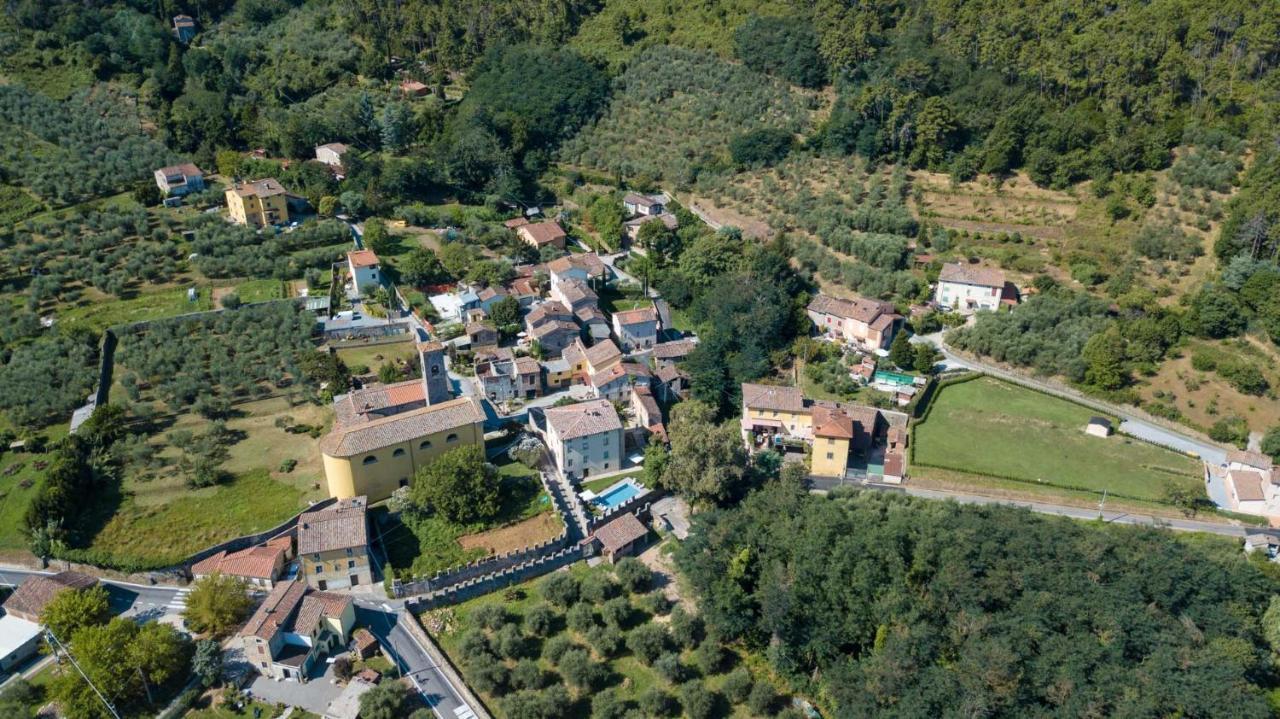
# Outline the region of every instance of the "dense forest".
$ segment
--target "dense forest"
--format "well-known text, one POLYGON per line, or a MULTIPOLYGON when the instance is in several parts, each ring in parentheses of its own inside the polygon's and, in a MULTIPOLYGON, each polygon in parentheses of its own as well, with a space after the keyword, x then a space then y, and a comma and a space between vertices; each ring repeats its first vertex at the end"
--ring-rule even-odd
POLYGON ((835 717, 1011 716, 1271 717, 1264 692, 1275 685, 1276 613, 1268 610, 1277 582, 1232 552, 1197 547, 1166 532, 1039 517, 1024 510, 931 502, 883 492, 863 492, 832 499, 815 497, 779 482, 751 495, 740 506, 698 514, 695 530, 677 552, 677 564, 693 583, 708 630, 764 654, 775 671, 817 696, 835 717))

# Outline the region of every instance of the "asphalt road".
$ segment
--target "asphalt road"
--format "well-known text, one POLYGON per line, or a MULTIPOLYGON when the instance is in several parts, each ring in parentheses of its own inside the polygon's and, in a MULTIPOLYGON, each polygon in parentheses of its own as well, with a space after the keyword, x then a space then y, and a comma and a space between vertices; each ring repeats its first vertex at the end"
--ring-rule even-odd
MULTIPOLYGON (((128 583, 102 579, 101 583, 107 588, 110 598, 112 611, 121 614, 144 618, 158 618, 167 614, 180 614, 185 606, 185 597, 189 590, 185 588, 159 585, 153 586, 128 583)), ((28 578, 33 576, 53 574, 55 572, 18 569, 0 569, 0 586, 17 586, 28 578)))
POLYGON ((392 655, 403 675, 410 678, 437 717, 444 719, 465 719, 475 716, 441 669, 405 627, 404 609, 393 610, 389 603, 380 604, 358 599, 356 609, 357 623, 368 628, 381 643, 385 651, 392 655))
MULTIPOLYGON (((1244 527, 1188 519, 1159 517, 1147 515, 1030 501, 1015 500, 928 489, 910 486, 867 485, 836 479, 810 478, 810 489, 817 491, 828 491, 840 485, 887 491, 903 492, 909 495, 934 500, 953 500, 963 504, 1002 505, 1026 508, 1034 512, 1091 521, 1101 518, 1104 522, 1166 528, 1184 531, 1195 531, 1242 538, 1247 534, 1244 527)), ((1259 528, 1253 531, 1267 531, 1259 528)))

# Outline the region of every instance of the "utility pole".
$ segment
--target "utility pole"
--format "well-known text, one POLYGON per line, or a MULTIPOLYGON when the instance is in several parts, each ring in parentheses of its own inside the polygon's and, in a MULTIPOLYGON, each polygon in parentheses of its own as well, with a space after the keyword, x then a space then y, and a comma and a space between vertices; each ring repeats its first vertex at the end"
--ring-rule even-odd
POLYGON ((88 676, 83 671, 71 653, 61 642, 52 631, 47 628, 45 630, 47 637, 51 639, 56 646, 55 653, 60 649, 67 657, 72 665, 94 692, 107 709, 114 719, 121 719, 120 715, 113 706, 88 676))

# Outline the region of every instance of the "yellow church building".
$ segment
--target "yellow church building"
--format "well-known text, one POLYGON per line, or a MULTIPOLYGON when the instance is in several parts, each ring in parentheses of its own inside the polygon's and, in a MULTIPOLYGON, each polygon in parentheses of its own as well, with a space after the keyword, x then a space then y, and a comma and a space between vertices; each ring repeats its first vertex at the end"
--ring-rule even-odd
POLYGON ((422 378, 386 385, 377 385, 338 396, 334 399, 335 421, 333 430, 321 440, 320 447, 330 496, 340 498, 367 496, 371 503, 389 497, 396 489, 410 484, 417 470, 449 450, 464 446, 483 445, 485 415, 478 401, 472 397, 451 398, 442 345, 436 342, 418 344, 422 367, 422 378))

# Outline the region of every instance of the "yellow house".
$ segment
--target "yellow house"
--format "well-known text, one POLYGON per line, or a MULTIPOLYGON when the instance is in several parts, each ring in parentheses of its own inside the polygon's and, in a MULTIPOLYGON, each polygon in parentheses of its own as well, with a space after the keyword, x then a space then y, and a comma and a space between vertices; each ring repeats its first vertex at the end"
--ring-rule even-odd
MULTIPOLYGON (((379 418, 367 410, 357 415, 356 421, 346 426, 336 425, 334 430, 321 441, 322 457, 330 496, 344 498, 366 495, 372 502, 388 498, 399 487, 408 486, 417 470, 445 452, 458 447, 483 444, 484 413, 475 398, 463 397, 379 418)), ((404 383, 377 389, 401 390, 404 383)))
POLYGON ((342 589, 372 583, 372 572, 369 557, 366 511, 367 499, 362 496, 340 500, 328 508, 303 513, 299 518, 297 529, 299 553, 298 558, 301 575, 309 586, 317 590, 342 589))
POLYGON ((286 192, 281 184, 275 178, 266 178, 247 183, 238 184, 226 190, 225 194, 230 216, 237 224, 259 227, 284 223, 289 220, 286 192))
POLYGON ((573 374, 588 377, 599 373, 621 363, 622 353, 612 339, 606 339, 598 342, 590 347, 585 347, 580 338, 576 340, 563 350, 562 357, 569 365, 569 369, 573 374))
POLYGON ((742 386, 743 417, 742 422, 744 433, 756 430, 767 430, 774 434, 782 434, 806 438, 810 436, 812 425, 812 414, 799 388, 745 383, 742 386))
POLYGON ((850 445, 856 434, 854 422, 844 411, 816 405, 812 410, 813 430, 811 473, 820 476, 839 477, 844 475, 848 464, 850 445))

